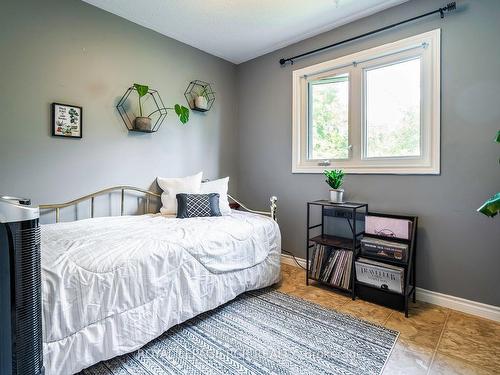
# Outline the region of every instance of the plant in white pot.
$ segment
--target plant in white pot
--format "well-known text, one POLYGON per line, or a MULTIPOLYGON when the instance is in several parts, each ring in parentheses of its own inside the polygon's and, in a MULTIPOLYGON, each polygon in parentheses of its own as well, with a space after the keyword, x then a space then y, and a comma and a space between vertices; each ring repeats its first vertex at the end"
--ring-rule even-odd
POLYGON ((195 108, 203 110, 206 110, 208 107, 208 103, 209 101, 207 87, 203 87, 203 88, 200 93, 199 92, 195 98, 194 103, 195 108))
POLYGON ((326 177, 326 183, 331 187, 330 192, 330 201, 333 203, 343 203, 343 196, 344 190, 342 189, 343 181, 345 174, 342 170, 338 169, 339 170, 331 170, 329 171, 325 169, 324 174, 326 177))
POLYGON ((195 107, 196 109, 205 110, 208 108, 208 101, 206 97, 202 95, 195 97, 195 107))

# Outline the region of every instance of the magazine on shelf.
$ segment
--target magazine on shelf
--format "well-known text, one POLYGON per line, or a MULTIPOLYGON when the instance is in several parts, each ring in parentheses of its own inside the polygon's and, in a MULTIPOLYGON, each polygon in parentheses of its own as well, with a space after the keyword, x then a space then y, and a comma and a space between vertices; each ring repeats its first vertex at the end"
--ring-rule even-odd
POLYGON ((400 293, 404 292, 404 268, 383 263, 360 257, 355 263, 356 273, 356 279, 360 282, 378 287, 378 288, 385 289, 400 293))

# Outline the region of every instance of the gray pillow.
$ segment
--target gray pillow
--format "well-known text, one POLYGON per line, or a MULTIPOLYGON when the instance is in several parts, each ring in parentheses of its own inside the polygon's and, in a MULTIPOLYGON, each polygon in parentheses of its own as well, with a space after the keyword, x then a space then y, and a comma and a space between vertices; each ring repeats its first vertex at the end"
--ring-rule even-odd
POLYGON ((207 217, 217 216, 221 216, 219 205, 219 193, 199 194, 194 194, 180 193, 176 194, 177 204, 177 218, 207 217))

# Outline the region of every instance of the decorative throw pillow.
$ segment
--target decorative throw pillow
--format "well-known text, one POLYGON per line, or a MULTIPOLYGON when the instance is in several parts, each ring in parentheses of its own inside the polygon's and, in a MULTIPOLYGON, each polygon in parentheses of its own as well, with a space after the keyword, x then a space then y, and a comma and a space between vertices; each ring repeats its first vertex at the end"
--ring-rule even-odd
POLYGON ((220 211, 222 215, 227 215, 231 214, 231 209, 229 204, 228 195, 228 189, 229 177, 225 177, 217 180, 203 182, 200 189, 200 193, 204 194, 213 193, 219 193, 219 205, 220 211))
POLYGON ((221 216, 221 213, 219 209, 219 193, 201 194, 191 194, 181 193, 176 195, 177 203, 177 218, 207 217, 217 216, 221 216))
POLYGON ((199 193, 200 191, 202 176, 202 172, 198 173, 198 174, 181 178, 165 178, 157 177, 157 182, 159 186, 163 191, 161 195, 162 207, 160 211, 163 214, 175 215, 177 211, 177 204, 176 195, 179 193, 199 193))

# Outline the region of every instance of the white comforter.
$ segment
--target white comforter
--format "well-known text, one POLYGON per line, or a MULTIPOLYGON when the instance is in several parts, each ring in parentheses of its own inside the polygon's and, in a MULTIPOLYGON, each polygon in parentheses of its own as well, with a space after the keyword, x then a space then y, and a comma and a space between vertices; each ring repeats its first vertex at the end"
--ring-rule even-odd
POLYGON ((42 226, 42 261, 44 360, 47 375, 72 374, 99 361, 135 350, 175 325, 203 312, 214 308, 232 299, 242 292, 271 285, 279 280, 280 254, 280 233, 277 224, 268 217, 233 211, 232 215, 210 218, 176 219, 158 215, 129 216, 99 218, 42 226))

